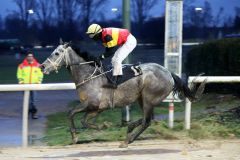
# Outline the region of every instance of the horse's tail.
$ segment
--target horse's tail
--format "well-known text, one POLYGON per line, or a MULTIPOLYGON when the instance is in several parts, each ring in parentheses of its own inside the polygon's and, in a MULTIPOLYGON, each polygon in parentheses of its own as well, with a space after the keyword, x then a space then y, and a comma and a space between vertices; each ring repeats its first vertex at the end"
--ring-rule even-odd
POLYGON ((206 82, 205 81, 202 83, 201 84, 198 88, 197 90, 195 86, 191 88, 187 87, 189 86, 183 82, 182 79, 175 74, 173 73, 171 73, 172 76, 174 80, 174 83, 173 94, 177 94, 181 96, 187 97, 190 101, 194 101, 195 100, 203 93, 205 86, 206 82))

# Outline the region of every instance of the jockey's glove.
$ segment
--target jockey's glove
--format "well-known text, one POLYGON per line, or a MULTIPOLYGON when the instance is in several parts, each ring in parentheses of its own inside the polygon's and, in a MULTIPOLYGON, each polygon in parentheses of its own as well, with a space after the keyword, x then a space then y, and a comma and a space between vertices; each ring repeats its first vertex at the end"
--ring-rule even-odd
POLYGON ((101 60, 105 59, 106 57, 104 55, 104 53, 100 55, 99 58, 101 60))
POLYGON ((94 61, 99 68, 101 65, 101 58, 99 56, 97 59, 96 57, 94 61))

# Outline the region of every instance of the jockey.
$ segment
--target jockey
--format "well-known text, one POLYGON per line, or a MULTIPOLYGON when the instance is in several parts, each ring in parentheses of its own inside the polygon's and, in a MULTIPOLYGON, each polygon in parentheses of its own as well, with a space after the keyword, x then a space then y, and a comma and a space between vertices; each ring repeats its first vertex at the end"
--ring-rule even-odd
POLYGON ((101 28, 101 26, 97 24, 91 24, 88 28, 88 29, 86 33, 92 39, 96 41, 101 41, 104 47, 106 48, 105 53, 101 54, 99 58, 101 60, 111 56, 114 54, 111 61, 113 66, 113 77, 114 75, 113 81, 108 81, 111 83, 109 84, 104 86, 116 89, 118 84, 118 81, 122 75, 122 63, 125 58, 131 53, 136 46, 137 44, 136 38, 126 29, 114 28, 101 28), (113 48, 119 46, 115 53, 114 53, 113 48))

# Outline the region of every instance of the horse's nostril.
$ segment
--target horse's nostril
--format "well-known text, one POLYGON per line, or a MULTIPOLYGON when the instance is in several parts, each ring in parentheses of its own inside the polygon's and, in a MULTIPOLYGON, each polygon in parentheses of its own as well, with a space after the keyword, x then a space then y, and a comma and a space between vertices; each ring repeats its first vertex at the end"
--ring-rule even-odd
POLYGON ((40 65, 40 69, 43 70, 45 69, 45 67, 42 63, 42 65, 40 65))

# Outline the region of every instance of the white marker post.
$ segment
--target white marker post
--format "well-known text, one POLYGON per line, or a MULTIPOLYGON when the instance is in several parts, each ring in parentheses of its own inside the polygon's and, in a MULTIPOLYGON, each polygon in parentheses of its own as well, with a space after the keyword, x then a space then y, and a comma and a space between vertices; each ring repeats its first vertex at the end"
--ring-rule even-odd
MULTIPOLYGON (((183 0, 166 0, 165 24, 165 36, 164 57, 164 65, 169 71, 174 73, 181 77, 182 71, 182 38, 183 18, 183 0)), ((173 120, 174 110, 173 103, 169 103, 169 127, 173 129, 173 120)), ((172 92, 170 96, 171 97, 173 97, 172 92)))
POLYGON ((187 98, 186 97, 185 104, 185 129, 189 130, 191 127, 190 128, 191 118, 191 103, 189 99, 187 98))
POLYGON ((174 126, 174 104, 175 103, 171 102, 169 104, 169 119, 168 117, 169 121, 168 123, 169 127, 169 128, 173 128, 174 126))

